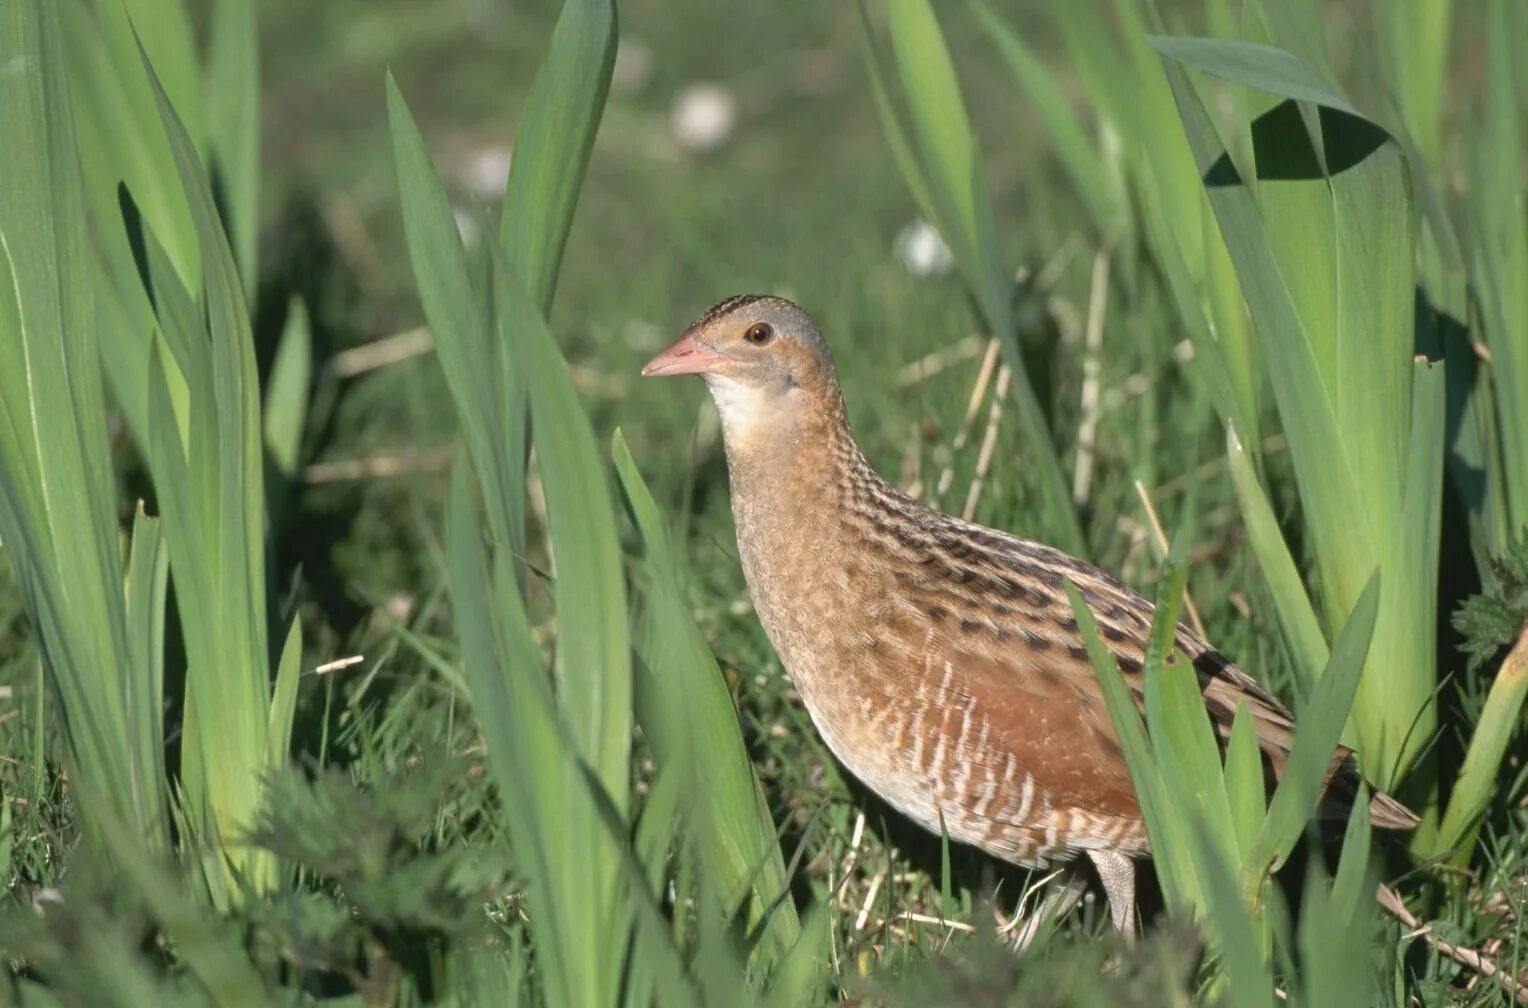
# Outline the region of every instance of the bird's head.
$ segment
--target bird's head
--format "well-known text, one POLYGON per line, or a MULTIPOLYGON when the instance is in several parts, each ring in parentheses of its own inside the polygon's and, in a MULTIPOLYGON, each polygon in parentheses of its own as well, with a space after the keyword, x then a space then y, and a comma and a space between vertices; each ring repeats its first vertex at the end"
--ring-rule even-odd
POLYGON ((738 295, 719 302, 688 327, 676 341, 652 359, 642 370, 644 376, 698 374, 705 379, 721 414, 728 441, 752 438, 763 423, 777 428, 791 419, 838 406, 838 392, 833 366, 825 341, 806 312, 789 300, 763 295, 738 295))

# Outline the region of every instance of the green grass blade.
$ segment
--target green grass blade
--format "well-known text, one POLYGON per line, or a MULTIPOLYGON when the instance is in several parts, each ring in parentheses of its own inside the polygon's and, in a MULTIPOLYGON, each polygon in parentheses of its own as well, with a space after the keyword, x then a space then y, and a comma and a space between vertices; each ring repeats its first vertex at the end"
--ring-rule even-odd
MULTIPOLYGON (((80 147, 91 207, 107 236, 107 254, 115 265, 125 268, 133 260, 120 218, 118 183, 125 184, 146 223, 165 246, 184 286, 192 290, 200 289, 201 277, 196 231, 160 115, 154 90, 146 76, 134 25, 122 0, 99 0, 93 4, 75 3, 58 5, 65 24, 75 113, 80 123, 80 147)), ((177 47, 170 39, 174 29, 150 47, 152 57, 177 47)), ((194 76, 186 84, 195 88, 194 76)))
POLYGON ((1217 845, 1202 827, 1195 837, 1204 891, 1206 914, 1206 930, 1212 944, 1220 953, 1220 964, 1232 996, 1230 1002, 1241 1008, 1272 1008, 1275 1003, 1273 978, 1262 953, 1262 944, 1258 935, 1258 922, 1242 894, 1217 845))
POLYGON ((1393 92, 1401 115, 1427 165, 1439 167, 1443 99, 1448 92, 1446 78, 1453 23, 1453 0, 1392 0, 1375 9, 1382 42, 1380 57, 1388 86, 1393 92))
POLYGON ((0 356, 11 364, 0 372, 0 526, 41 644, 44 668, 58 700, 72 778, 83 785, 86 827, 95 830, 94 814, 115 815, 148 838, 161 842, 168 834, 162 763, 145 737, 159 722, 161 698, 154 692, 160 671, 135 664, 149 649, 134 649, 129 639, 117 521, 112 505, 116 486, 109 461, 85 210, 60 26, 53 5, 18 1, 0 7, 0 91, 0 114, 17 148, 0 162, 0 356))
POLYGON ((1175 809, 1163 783, 1161 771, 1139 709, 1113 657, 1099 635, 1096 622, 1081 592, 1068 580, 1066 587, 1072 608, 1119 739, 1156 854, 1153 863, 1170 909, 1187 917, 1198 902, 1198 883, 1182 829, 1187 811, 1175 809))
POLYGON ((294 297, 288 304, 286 320, 271 366, 264 398, 264 443, 275 472, 283 481, 291 482, 297 474, 306 422, 312 376, 312 344, 310 324, 306 306, 300 298, 294 297))
POLYGON ((921 216, 931 222, 938 221, 938 214, 933 204, 928 181, 913 144, 903 112, 893 98, 883 65, 885 58, 878 50, 866 5, 862 2, 859 7, 861 20, 861 53, 868 75, 874 101, 895 162, 921 216))
MULTIPOLYGON (((1520 279, 1528 273, 1528 200, 1520 175, 1525 153, 1524 106, 1528 98, 1521 95, 1512 70, 1521 70, 1521 53, 1513 44, 1511 4, 1493 0, 1487 9, 1490 31, 1485 102, 1476 142, 1468 146, 1471 224, 1469 247, 1471 289, 1476 293, 1485 340, 1490 349, 1499 436, 1503 463, 1499 476, 1506 489, 1507 525, 1511 536, 1528 525, 1528 349, 1521 335, 1528 330, 1528 288, 1520 279)), ((1506 543, 1495 543, 1495 552, 1501 552, 1506 543)))
POLYGON ((291 622, 278 662, 268 721, 268 745, 272 769, 285 765, 290 745, 298 685, 301 674, 304 654, 301 620, 294 618, 291 622))
POLYGON ((523 493, 523 457, 508 443, 500 417, 523 404, 501 401, 496 377, 501 374, 500 356, 507 351, 492 342, 484 298, 472 289, 467 259, 450 205, 407 105, 392 76, 387 77, 388 114, 406 241, 420 301, 435 338, 436 352, 452 394, 474 467, 488 489, 486 513, 497 544, 517 551, 523 548, 523 530, 518 519, 523 493))
POLYGON ((1197 822, 1216 845, 1221 857, 1228 857, 1237 846, 1222 771, 1220 750, 1200 689, 1196 669, 1172 646, 1188 572, 1181 558, 1183 536, 1179 537, 1168 559, 1158 586, 1154 620, 1143 663, 1145 712, 1150 737, 1165 790, 1177 814, 1186 817, 1185 822, 1197 822))
MULTIPOLYGON (((1013 378, 1011 385, 1029 455, 1038 472, 1037 484, 1046 506, 1046 518, 1055 522, 1050 538, 1060 547, 1076 553, 1086 553, 1086 541, 1049 428, 1048 420, 1037 398, 1014 332, 1009 278, 996 237, 993 211, 975 140, 943 34, 928 0, 893 0, 886 6, 891 53, 900 79, 905 126, 877 80, 878 102, 898 160, 908 168, 915 159, 919 170, 908 175, 909 187, 932 214, 932 220, 950 249, 987 330, 998 338, 1013 378)), ((866 54, 874 61, 876 46, 867 43, 866 54)))
POLYGON ((1346 97, 1324 80, 1309 63, 1289 52, 1274 46, 1228 39, 1152 36, 1147 39, 1150 45, 1165 57, 1273 94, 1358 115, 1346 97))
POLYGON ((511 329, 523 343, 519 355, 527 368, 536 455, 547 503, 549 537, 555 572, 554 597, 559 614, 578 614, 577 631, 558 635, 557 666, 560 706, 583 756, 619 811, 625 809, 629 791, 629 762, 632 722, 630 648, 622 562, 610 492, 591 425, 567 367, 528 292, 503 260, 496 260, 494 270, 498 304, 507 308, 511 329))
POLYGON ((1281 865, 1316 808, 1324 780, 1354 698, 1375 627, 1380 598, 1378 572, 1371 579, 1338 636, 1327 665, 1310 696, 1298 712, 1295 739, 1256 842, 1242 869, 1244 885, 1258 886, 1266 872, 1281 865))
POLYGON ((1236 842, 1236 864, 1242 863, 1251 849, 1266 813, 1265 782, 1261 751, 1258 745, 1253 717, 1245 705, 1238 705, 1227 746, 1224 769, 1224 786, 1228 801, 1229 819, 1236 842))
MULTIPOLYGON (((1316 163, 1304 123, 1290 102, 1275 108, 1252 125, 1260 177, 1255 192, 1227 159, 1197 93, 1176 61, 1166 63, 1185 127, 1259 333, 1296 470, 1305 519, 1311 529, 1327 626, 1335 629, 1394 538, 1409 532, 1402 509, 1411 436, 1413 278, 1411 194, 1404 157, 1396 143, 1370 122, 1324 107, 1319 122, 1331 156, 1330 175, 1316 163)), ((1380 628, 1354 713, 1355 736, 1383 786, 1405 772, 1432 731, 1434 599, 1407 570, 1386 568, 1393 585, 1383 603, 1380 628)), ((1278 93, 1345 106, 1312 72, 1300 77, 1300 61, 1274 57, 1267 48, 1213 40, 1155 40, 1167 52, 1278 93)), ((1435 536, 1409 540, 1423 555, 1437 550, 1435 536)), ((1433 432, 1422 430, 1423 446, 1431 446, 1433 432)))
POLYGON ((1097 145, 1086 135, 1072 111, 1059 81, 1049 73, 1018 32, 985 0, 973 0, 971 5, 983 29, 995 45, 1002 60, 1042 121, 1054 144, 1056 153, 1093 220, 1100 239, 1106 244, 1112 244, 1131 224, 1124 193, 1120 192, 1103 165, 1097 145))
POLYGON ((1366 786, 1360 783, 1345 829, 1338 867, 1331 891, 1332 906, 1338 921, 1351 925, 1373 914, 1374 881, 1369 870, 1369 854, 1372 831, 1369 816, 1370 794, 1366 786))
POLYGON ((266 744, 270 712, 270 660, 265 589, 264 468, 259 392, 251 330, 242 287, 207 181, 190 138, 151 68, 145 63, 196 231, 203 283, 194 332, 182 334, 187 343, 206 356, 207 375, 192 388, 184 472, 167 456, 176 446, 165 444, 152 457, 156 486, 164 493, 166 472, 191 480, 188 523, 166 522, 166 534, 188 652, 186 738, 200 744, 203 794, 190 793, 194 806, 205 806, 215 818, 212 827, 230 864, 259 892, 275 883, 275 862, 269 852, 250 848, 235 840, 252 824, 271 757, 266 744), (206 595, 183 590, 200 583, 206 595))
MULTIPOLYGON (((746 921, 753 929, 787 887, 785 868, 772 821, 746 747, 730 692, 714 657, 688 610, 680 579, 680 566, 658 509, 619 430, 613 437, 612 456, 626 499, 645 548, 643 589, 635 643, 642 660, 637 667, 636 706, 638 721, 660 765, 687 768, 685 793, 696 799, 687 811, 696 843, 719 880, 721 897, 728 908, 742 905, 745 895, 752 893, 746 921)), ((787 900, 774 909, 763 935, 768 961, 782 958, 800 934, 794 905, 787 900)))
POLYGON ((227 227, 247 299, 253 299, 259 271, 257 262, 260 180, 260 109, 258 33, 253 0, 215 0, 207 58, 208 135, 211 164, 227 218, 227 227))
POLYGON ((489 566, 473 509, 470 469, 461 459, 454 468, 447 510, 446 549, 457 632, 462 644, 464 672, 484 736, 491 769, 504 797, 504 826, 527 883, 537 964, 550 1004, 605 1004, 614 988, 623 948, 608 941, 616 924, 607 911, 614 891, 589 858, 591 845, 603 845, 604 861, 613 858, 577 757, 557 721, 555 702, 512 573, 503 561, 489 566))
POLYGON ((613 0, 569 0, 564 5, 543 64, 531 88, 517 134, 504 202, 501 239, 503 251, 544 317, 550 310, 562 254, 608 90, 615 57, 618 21, 613 0))
POLYGON ((190 13, 184 0, 93 0, 98 12, 105 18, 108 8, 122 7, 166 98, 174 109, 176 116, 186 127, 188 136, 200 158, 206 155, 207 121, 203 103, 203 87, 190 13))
POLYGON ((1250 335, 1244 331, 1245 310, 1233 276, 1226 283, 1217 274, 1224 249, 1207 241, 1206 246, 1219 252, 1210 256, 1202 286, 1193 276, 1174 235, 1165 210, 1154 196, 1159 186, 1149 165, 1139 168, 1140 208, 1143 230, 1194 349, 1194 370, 1225 424, 1256 433, 1260 378, 1256 371, 1250 335))
POLYGON ((1475 837, 1495 789, 1508 745, 1517 728, 1528 692, 1528 633, 1515 643, 1492 681, 1484 706, 1471 736, 1462 766, 1453 786, 1439 832, 1437 853, 1449 853, 1455 863, 1467 863, 1471 855, 1475 837))
POLYGON ((1250 542, 1274 603, 1285 639, 1295 660, 1296 671, 1306 692, 1314 687, 1317 677, 1329 658, 1329 650, 1303 580, 1285 541, 1272 507, 1263 490, 1244 445, 1233 428, 1227 428, 1227 456, 1233 485, 1250 542))
POLYGON ((1345 833, 1336 879, 1329 882, 1321 861, 1313 859, 1307 875, 1299 925, 1300 979, 1307 1004, 1376 1004, 1373 953, 1355 940, 1374 933, 1375 882, 1368 868, 1369 826, 1367 808, 1368 792, 1361 787, 1345 833))
MULTIPOLYGON (((165 779, 163 714, 165 649, 165 618, 167 602, 168 560, 159 520, 147 516, 140 502, 134 516, 124 590, 127 640, 131 655, 129 666, 133 677, 127 684, 130 693, 142 694, 128 704, 136 731, 137 760, 143 779, 159 784, 165 779)), ((168 848, 168 818, 150 825, 151 832, 145 836, 153 850, 168 848)))
MULTIPOLYGON (((612 504, 588 418, 544 321, 540 303, 526 289, 509 262, 532 261, 549 295, 562 237, 518 232, 525 222, 512 213, 507 234, 527 246, 473 274, 467 263, 448 203, 401 95, 389 81, 389 109, 406 233, 420 292, 484 494, 484 507, 495 545, 492 582, 498 622, 514 631, 509 640, 474 644, 468 655, 469 683, 499 761, 499 775, 524 774, 526 766, 562 768, 556 773, 538 772, 518 803, 528 821, 517 835, 538 881, 532 896, 547 918, 535 947, 561 993, 576 1003, 608 1003, 618 984, 633 908, 621 898, 623 862, 603 816, 624 817, 630 791, 631 675, 625 595, 612 504), (554 701, 529 631, 514 571, 521 537, 516 516, 524 495, 524 449, 517 434, 527 392, 535 423, 537 455, 546 496, 555 576, 552 588, 560 622, 556 660, 558 695, 554 701), (515 669, 515 707, 497 669, 515 669), (584 763, 601 790, 596 800, 583 776, 584 763), (487 277, 488 290, 473 291, 472 275, 487 277), (579 907, 577 918, 547 908, 579 907)), ((536 168, 533 162, 585 155, 586 149, 561 134, 531 147, 518 143, 515 162, 529 164, 517 185, 562 186, 569 166, 536 168)), ((568 97, 547 83, 537 90, 553 125, 565 111, 554 107, 568 97)), ((543 82, 574 71, 563 48, 543 82)), ((565 231, 565 215, 543 225, 565 231)))

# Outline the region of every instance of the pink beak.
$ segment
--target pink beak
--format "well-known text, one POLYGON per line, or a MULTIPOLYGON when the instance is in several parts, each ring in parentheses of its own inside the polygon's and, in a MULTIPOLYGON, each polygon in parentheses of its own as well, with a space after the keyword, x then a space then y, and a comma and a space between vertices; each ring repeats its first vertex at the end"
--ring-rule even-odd
POLYGON ((666 376, 707 373, 726 361, 726 357, 700 341, 691 332, 686 331, 673 343, 650 360, 642 370, 642 376, 666 376))

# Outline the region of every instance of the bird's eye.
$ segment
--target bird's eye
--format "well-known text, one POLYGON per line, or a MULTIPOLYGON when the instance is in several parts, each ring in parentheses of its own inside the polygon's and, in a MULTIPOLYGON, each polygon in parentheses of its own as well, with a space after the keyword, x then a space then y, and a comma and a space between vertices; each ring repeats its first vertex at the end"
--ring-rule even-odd
POLYGON ((751 344, 761 346, 768 344, 774 336, 774 329, 767 323, 761 322, 753 325, 745 333, 745 340, 751 344))

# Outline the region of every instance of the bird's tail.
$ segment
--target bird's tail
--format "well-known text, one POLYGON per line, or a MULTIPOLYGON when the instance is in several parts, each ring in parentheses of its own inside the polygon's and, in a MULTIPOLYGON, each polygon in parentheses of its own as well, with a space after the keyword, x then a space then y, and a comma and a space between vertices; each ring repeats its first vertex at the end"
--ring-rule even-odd
MULTIPOLYGON (((1361 778, 1352 751, 1340 747, 1329 766, 1325 792, 1321 808, 1322 815, 1346 819, 1356 799, 1361 778)), ((1378 828, 1397 830, 1412 830, 1420 824, 1420 818, 1408 808, 1386 793, 1376 790, 1370 793, 1369 812, 1372 825, 1378 828)))

